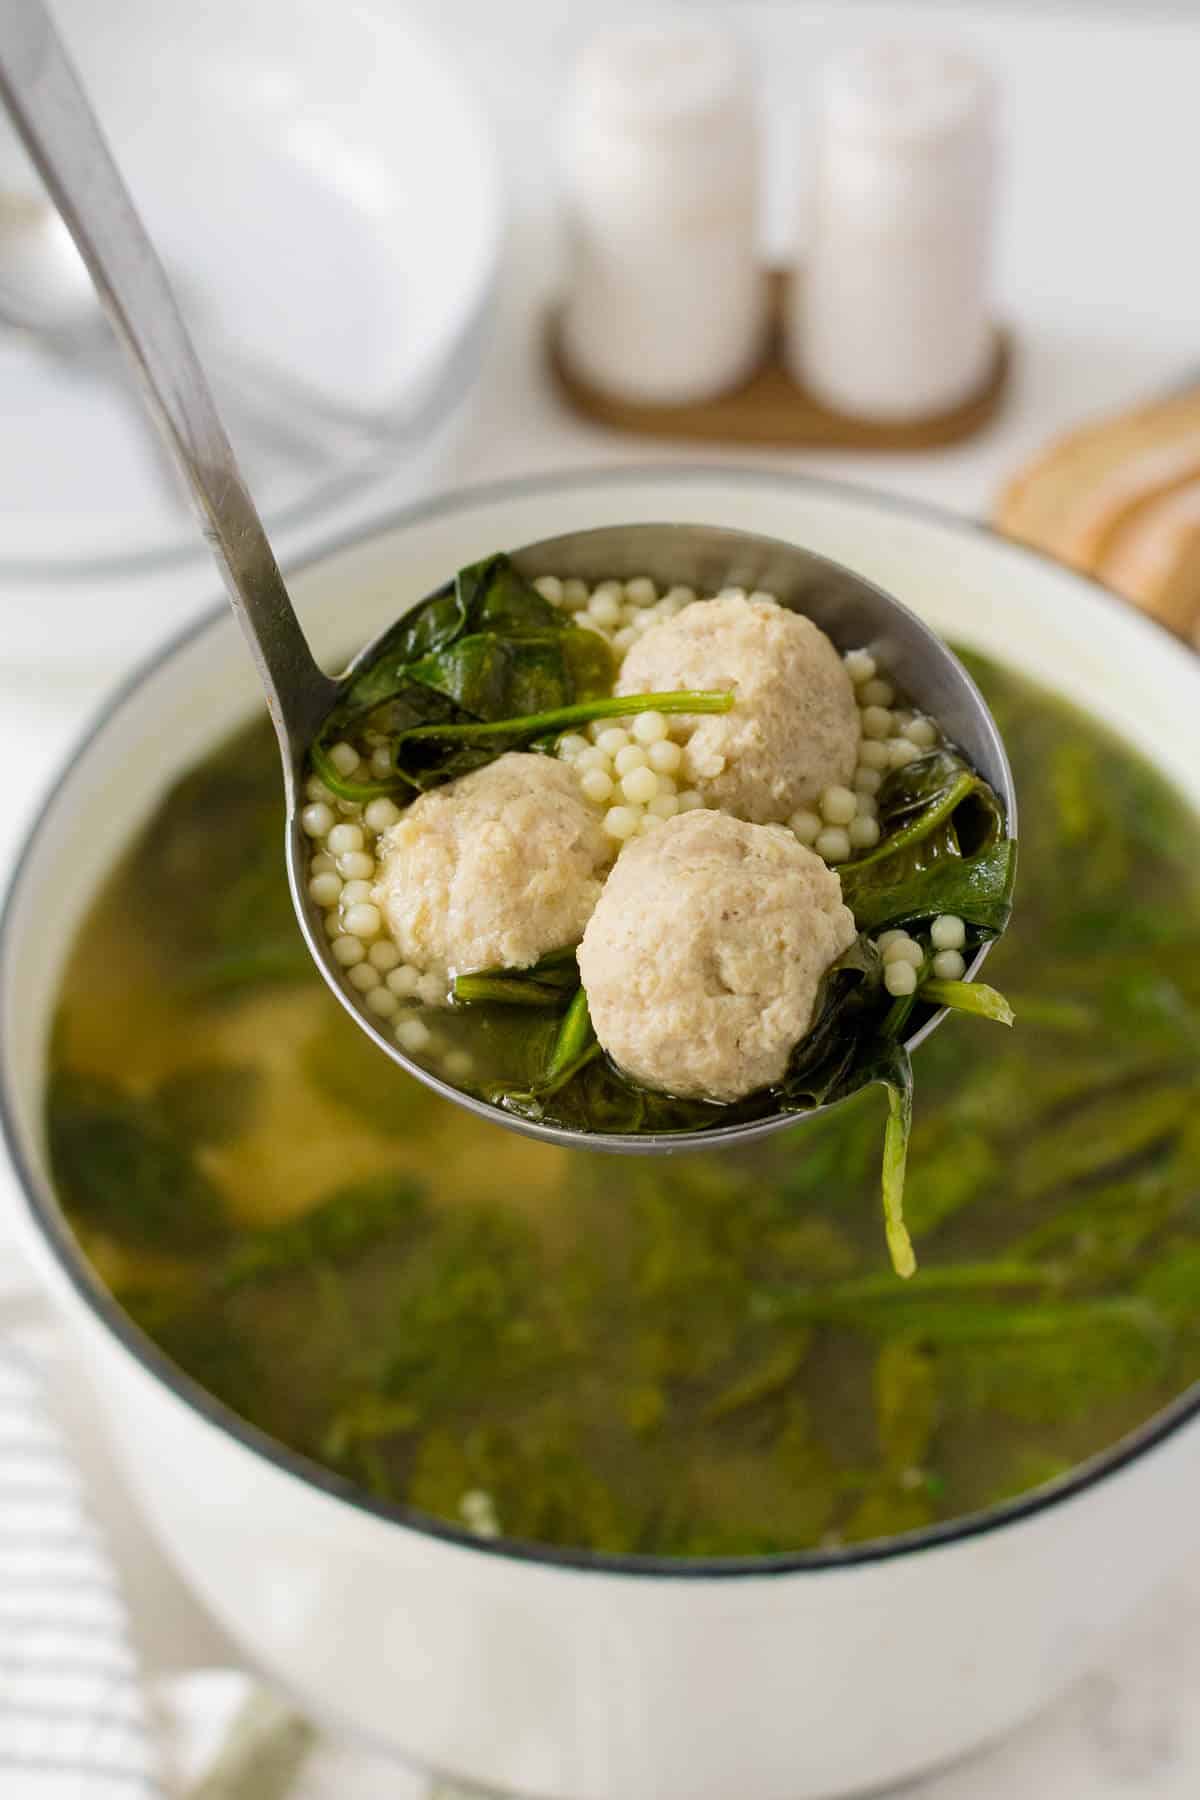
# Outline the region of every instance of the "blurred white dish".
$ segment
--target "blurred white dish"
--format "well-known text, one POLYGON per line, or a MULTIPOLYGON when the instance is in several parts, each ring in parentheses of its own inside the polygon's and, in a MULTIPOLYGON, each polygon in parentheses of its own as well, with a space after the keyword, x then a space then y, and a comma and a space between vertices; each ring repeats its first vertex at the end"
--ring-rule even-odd
MULTIPOLYGON (((315 0, 215 0, 199 9, 174 0, 59 0, 58 17, 201 343, 219 345, 226 361, 298 385, 296 447, 285 444, 275 403, 255 430, 255 399, 230 409, 229 425, 259 503, 285 554, 294 555, 416 452, 473 378, 499 250, 501 211, 496 157, 480 108, 435 46, 380 0, 354 0, 333 9, 315 0), (314 430, 310 403, 360 418, 363 431, 314 430)), ((204 548, 190 516, 167 487, 153 447, 112 373, 61 354, 34 338, 0 331, 0 378, 7 426, 0 443, 0 660, 113 658, 144 644, 153 619, 167 629, 210 585, 204 548), (116 610, 95 605, 98 580, 120 590, 116 610)))

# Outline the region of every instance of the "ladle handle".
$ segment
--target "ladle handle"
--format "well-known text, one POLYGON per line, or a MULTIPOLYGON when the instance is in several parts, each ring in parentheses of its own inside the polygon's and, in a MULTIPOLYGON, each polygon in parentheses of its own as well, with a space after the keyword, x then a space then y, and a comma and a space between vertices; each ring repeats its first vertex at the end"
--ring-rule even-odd
POLYGON ((41 0, 0 0, 0 94, 84 261, 110 319, 143 379, 155 421, 175 456, 200 515, 201 524, 255 658, 290 770, 333 699, 334 685, 315 662, 295 614, 267 535, 248 491, 165 274, 55 26, 41 0))

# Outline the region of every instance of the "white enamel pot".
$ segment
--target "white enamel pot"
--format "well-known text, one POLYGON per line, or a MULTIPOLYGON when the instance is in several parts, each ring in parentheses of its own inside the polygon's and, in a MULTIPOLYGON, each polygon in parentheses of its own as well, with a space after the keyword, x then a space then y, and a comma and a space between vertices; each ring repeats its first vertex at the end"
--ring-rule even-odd
MULTIPOLYGON (((1144 1592, 1193 1552, 1200 1537, 1200 1392, 1186 1396, 1140 1431, 1054 1485, 986 1515, 877 1546, 756 1561, 685 1565, 491 1545, 366 1498, 247 1427, 174 1370, 106 1298, 80 1259, 48 1189, 41 1116, 46 1049, 64 956, 96 885, 173 779, 262 703, 233 621, 218 610, 127 685, 71 760, 28 845, 11 892, 0 941, 0 1088, 29 1247, 72 1327, 151 1529, 248 1657, 315 1712, 419 1763, 513 1793, 569 1800, 809 1800, 875 1788, 964 1753, 1039 1708, 1094 1660, 1144 1592)), ((502 545, 620 520, 707 521, 792 539, 861 569, 948 633, 1049 683, 1117 729, 1200 804, 1200 661, 1095 586, 972 525, 843 488, 700 468, 526 481, 435 503, 329 552, 295 576, 295 596, 316 644, 333 661, 458 566, 502 545)))

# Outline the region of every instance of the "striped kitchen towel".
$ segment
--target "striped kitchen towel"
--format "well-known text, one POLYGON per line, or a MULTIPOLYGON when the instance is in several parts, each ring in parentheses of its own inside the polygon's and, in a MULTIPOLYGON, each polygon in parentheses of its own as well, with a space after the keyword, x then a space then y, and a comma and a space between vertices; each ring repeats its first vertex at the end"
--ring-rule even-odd
POLYGON ((496 1800, 480 1789, 425 1775, 389 1756, 376 1753, 336 1735, 322 1733, 295 1712, 286 1700, 246 1674, 230 1670, 204 1670, 164 1678, 154 1684, 153 1694, 171 1793, 189 1800, 496 1800))
POLYGON ((102 1539, 90 1517, 76 1473, 43 1399, 35 1364, 15 1348, 0 1348, 0 1795, 5 1800, 165 1800, 126 1612, 102 1539))
POLYGON ((0 1344, 0 1800, 487 1800, 476 1791, 437 1781, 333 1735, 322 1734, 270 1689, 240 1670, 204 1670, 145 1681, 132 1642, 127 1610, 101 1534, 93 1522, 77 1471, 43 1394, 37 1359, 10 1338, 0 1344))

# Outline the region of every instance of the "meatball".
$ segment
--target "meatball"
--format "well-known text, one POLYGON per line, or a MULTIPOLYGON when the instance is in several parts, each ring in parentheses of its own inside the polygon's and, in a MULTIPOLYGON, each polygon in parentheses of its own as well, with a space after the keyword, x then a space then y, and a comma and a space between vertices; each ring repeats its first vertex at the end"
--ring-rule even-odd
POLYGON ((825 787, 850 784, 856 764, 861 729, 853 685, 832 642, 811 620, 768 599, 729 596, 691 603, 672 618, 648 629, 626 654, 617 683, 617 693, 661 692, 684 689, 736 690, 737 700, 730 713, 690 718, 683 765, 687 784, 701 792, 707 804, 756 822, 780 822, 802 807, 812 807, 825 787))
POLYGON ((529 966, 550 951, 577 943, 598 899, 613 851, 596 812, 582 798, 573 769, 552 757, 511 752, 469 774, 419 797, 380 840, 380 872, 372 896, 405 962, 455 973, 529 966))
POLYGON ((757 825, 707 810, 679 815, 623 850, 585 931, 577 957, 597 1038, 621 1069, 641 1083, 677 1095, 728 1103, 782 1078, 792 1048, 810 1029, 820 978, 857 935, 853 916, 842 901, 839 877, 783 827, 757 825))

